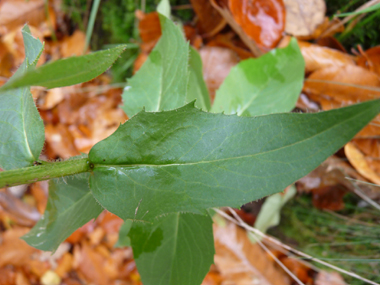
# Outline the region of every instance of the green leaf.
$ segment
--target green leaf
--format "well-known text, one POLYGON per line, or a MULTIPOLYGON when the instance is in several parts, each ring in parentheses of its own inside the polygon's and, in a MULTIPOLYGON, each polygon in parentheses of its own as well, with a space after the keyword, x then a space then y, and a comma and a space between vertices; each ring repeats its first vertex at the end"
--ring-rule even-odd
POLYGON ((303 84, 305 64, 296 40, 294 37, 286 48, 273 50, 257 59, 249 59, 242 61, 237 65, 233 67, 217 92, 211 111, 216 113, 224 111, 227 114, 236 114, 244 116, 252 116, 291 111, 295 105, 302 88, 303 84))
MULTIPOLYGON (((44 126, 33 100, 32 95, 28 88, 19 88, 14 90, 0 93, 0 167, 7 170, 23 167, 30 166, 38 159, 43 147, 45 138, 44 131, 44 126)), ((19 76, 29 70, 33 70, 43 50, 43 46, 40 41, 31 35, 28 26, 25 26, 22 31, 24 41, 26 58, 16 72, 14 76, 19 76)))
POLYGON ((222 206, 238 207, 243 204, 283 190, 287 186, 311 171, 346 143, 374 117, 379 113, 380 101, 376 100, 339 109, 312 114, 287 113, 253 117, 242 117, 202 112, 190 104, 172 111, 151 113, 142 111, 119 127, 117 131, 109 137, 95 145, 89 153, 89 160, 94 164, 93 173, 90 177, 90 187, 97 201, 108 210, 124 219, 152 220, 154 217, 173 212, 183 212, 204 213, 204 209, 222 206))
POLYGON ((198 215, 174 213, 161 218, 152 224, 139 222, 134 222, 129 234, 136 264, 144 285, 186 285, 201 284, 213 261, 214 250, 212 224, 212 220, 208 215, 202 216, 198 215))
POLYGON ((374 5, 366 8, 362 10, 358 11, 343 13, 339 14, 335 14, 334 17, 344 17, 354 15, 358 15, 360 14, 372 12, 377 10, 380 9, 380 3, 378 3, 374 5))
POLYGON ((157 8, 157 12, 161 14, 167 18, 170 18, 171 14, 171 9, 170 5, 169 0, 161 0, 158 5, 157 8))
POLYGON ((180 29, 174 23, 164 16, 160 15, 160 20, 163 34, 146 61, 137 73, 129 80, 128 85, 125 89, 123 95, 123 100, 124 104, 122 107, 129 118, 133 116, 144 108, 148 111, 158 111, 174 109, 184 105, 186 100, 188 73, 188 64, 189 46, 186 42, 180 29))
POLYGON ((31 70, 20 76, 13 78, 4 86, 0 90, 3 91, 19 87, 34 86, 43 86, 47 88, 63 87, 64 86, 72 85, 91 80, 104 72, 108 69, 125 49, 126 45, 120 45, 111 49, 95 52, 84 56, 72 57, 55 61, 42 66, 34 70, 31 70))
POLYGON ((190 47, 189 70, 189 82, 186 100, 186 102, 191 102, 196 100, 195 105, 196 107, 207 111, 211 109, 211 104, 209 95, 208 90, 204 81, 203 76, 202 65, 202 61, 200 56, 198 52, 192 47, 190 47))
POLYGON ((29 245, 42 250, 55 251, 59 245, 77 229, 85 224, 92 219, 96 218, 103 210, 93 197, 88 186, 88 180, 89 174, 85 173, 58 179, 51 180, 49 183, 49 195, 47 207, 44 214, 38 223, 23 238, 29 245))

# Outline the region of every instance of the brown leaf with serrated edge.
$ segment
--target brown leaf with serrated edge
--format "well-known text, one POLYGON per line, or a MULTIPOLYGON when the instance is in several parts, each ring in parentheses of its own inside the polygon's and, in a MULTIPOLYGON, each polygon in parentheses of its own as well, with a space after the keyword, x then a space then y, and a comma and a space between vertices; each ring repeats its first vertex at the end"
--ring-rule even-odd
POLYGON ((263 50, 268 50, 274 48, 280 40, 285 27, 285 6, 283 0, 258 0, 254 1, 246 0, 229 0, 229 8, 233 17, 237 23, 250 38, 254 40, 257 45, 263 50))
MULTIPOLYGON (((345 65, 343 66, 329 66, 318 70, 312 73, 305 82, 303 90, 313 101, 317 102, 321 105, 323 110, 328 110, 374 99, 380 98, 380 79, 376 74, 361 67, 353 65, 345 65)), ((380 128, 378 122, 380 122, 380 116, 378 115, 373 121, 357 134, 356 138, 368 138, 377 137, 380 132, 380 128)))
POLYGON ((198 18, 198 23, 199 29, 203 37, 211 37, 215 35, 222 29, 223 29, 226 24, 225 20, 211 4, 209 0, 190 0, 191 3, 196 14, 198 18))
POLYGON ((231 68, 237 64, 239 60, 235 53, 229 49, 217 47, 209 47, 207 46, 200 49, 199 52, 202 59, 203 65, 203 76, 212 101, 215 97, 215 93, 229 73, 231 68))
POLYGON ((371 48, 362 53, 361 57, 359 57, 358 62, 357 60, 358 65, 371 71, 376 73, 379 77, 380 75, 380 46, 376 46, 376 47, 371 48))
POLYGON ((353 144, 355 143, 347 143, 344 148, 345 152, 346 155, 349 161, 355 168, 360 174, 374 183, 380 185, 380 177, 370 166, 367 161, 365 155, 353 144))
POLYGON ((214 233, 215 249, 216 253, 214 258, 214 262, 225 283, 237 285, 242 284, 282 285, 290 284, 289 278, 280 269, 276 267, 273 261, 263 249, 257 243, 253 244, 248 238, 246 231, 238 227, 234 224, 230 223, 225 227, 217 226, 214 222, 214 233))
POLYGON ((325 15, 326 7, 324 0, 283 0, 286 8, 286 20, 285 31, 289 34, 295 36, 308 36, 312 35, 315 30, 324 20, 325 15))

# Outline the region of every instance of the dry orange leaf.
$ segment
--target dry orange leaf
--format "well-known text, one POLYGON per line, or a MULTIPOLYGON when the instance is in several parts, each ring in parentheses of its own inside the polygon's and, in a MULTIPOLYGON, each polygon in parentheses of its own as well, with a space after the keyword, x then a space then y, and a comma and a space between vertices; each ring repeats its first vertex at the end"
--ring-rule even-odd
POLYGON ((306 42, 302 41, 298 41, 298 43, 305 61, 305 67, 306 73, 314 72, 314 71, 330 66, 342 67, 346 65, 356 65, 353 57, 346 53, 341 52, 337 50, 326 47, 324 47, 306 42))
POLYGON ((361 175, 368 179, 374 183, 380 185, 380 176, 372 169, 368 163, 364 154, 352 143, 349 143, 344 146, 345 153, 349 161, 361 175))
POLYGON ((366 50, 358 60, 358 65, 363 67, 369 70, 375 72, 379 77, 380 75, 380 46, 377 46, 370 49, 366 50))
MULTIPOLYGON (((329 66, 318 70, 312 73, 305 82, 303 90, 312 100, 319 103, 324 110, 328 110, 342 107, 348 105, 366 101, 379 98, 380 96, 380 79, 376 74, 361 67, 353 65, 346 65, 344 66, 329 66)), ((380 128, 378 122, 380 122, 380 116, 377 116, 374 120, 361 131, 356 137, 359 138, 367 138, 380 136, 380 128)))
POLYGON ((280 40, 285 27, 285 6, 283 0, 229 0, 229 8, 235 20, 247 35, 256 42, 259 47, 264 50, 268 50, 274 48, 280 40))
POLYGON ((219 34, 215 36, 212 40, 207 43, 207 46, 213 46, 227 48, 235 52, 241 60, 242 60, 254 57, 254 55, 244 47, 242 42, 241 41, 237 41, 233 38, 235 35, 231 33, 226 33, 228 34, 219 34))
POLYGON ((242 284, 283 285, 291 283, 288 277, 278 268, 275 265, 264 250, 258 244, 254 244, 248 239, 246 231, 236 226, 235 224, 230 223, 225 227, 221 227, 214 224, 214 233, 215 249, 216 253, 214 259, 215 264, 225 283, 237 285, 242 284))
POLYGON ((224 28, 226 24, 225 20, 211 4, 210 0, 203 1, 205 0, 190 0, 191 3, 196 14, 198 18, 198 24, 200 31, 204 37, 211 37, 217 34, 220 30, 224 28))
POLYGON ((203 76, 208 89, 212 100, 214 99, 216 91, 220 86, 229 73, 231 68, 237 64, 239 60, 235 53, 229 49, 218 47, 209 47, 207 46, 200 49, 199 52, 202 59, 203 65, 203 76))
POLYGON ((161 27, 159 18, 157 12, 153 12, 149 13, 146 14, 141 11, 137 10, 135 14, 136 14, 136 17, 139 21, 138 27, 139 33, 141 39, 144 43, 155 42, 160 38, 161 34, 161 27))
POLYGON ((60 157, 64 159, 69 158, 73 156, 80 155, 80 152, 74 147, 74 143, 73 138, 70 133, 67 126, 63 124, 59 124, 55 126, 51 124, 45 125, 45 135, 46 141, 56 154, 60 157))
POLYGON ((324 0, 283 0, 286 8, 286 20, 285 31, 289 34, 296 36, 310 36, 321 23, 323 23, 325 15, 326 7, 324 0))
POLYGON ((86 36, 85 33, 79 30, 77 30, 70 36, 66 37, 61 41, 59 46, 60 48, 61 58, 64 58, 74 56, 78 56, 82 55, 84 50, 85 44, 85 40, 86 36))
POLYGON ((28 232, 30 228, 12 228, 0 234, 1 239, 0 250, 0 268, 1 268, 7 265, 20 266, 27 265, 30 261, 34 253, 38 252, 38 250, 30 246, 24 241, 19 238, 28 232))
POLYGON ((46 15, 45 12, 45 5, 44 0, 32 0, 28 1, 22 0, 4 0, 0 2, 0 27, 6 28, 0 30, 4 32, 0 35, 3 35, 16 28, 17 26, 26 24, 27 23, 30 25, 36 26, 45 20, 46 15))

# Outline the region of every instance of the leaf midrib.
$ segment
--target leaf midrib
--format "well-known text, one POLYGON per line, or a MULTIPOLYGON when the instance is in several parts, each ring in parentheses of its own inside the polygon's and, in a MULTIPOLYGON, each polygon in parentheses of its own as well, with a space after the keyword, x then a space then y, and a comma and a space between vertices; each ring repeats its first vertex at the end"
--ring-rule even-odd
POLYGON ((354 119, 361 116, 364 113, 368 112, 368 109, 366 109, 344 120, 339 121, 335 124, 325 129, 321 132, 315 134, 305 139, 283 146, 266 151, 248 155, 219 159, 206 161, 188 162, 182 163, 160 164, 99 164, 95 163, 94 166, 97 167, 145 167, 143 166, 150 167, 162 167, 177 166, 194 165, 212 163, 247 158, 252 158, 257 156, 262 155, 283 149, 299 144, 303 143, 316 137, 336 127, 354 119))

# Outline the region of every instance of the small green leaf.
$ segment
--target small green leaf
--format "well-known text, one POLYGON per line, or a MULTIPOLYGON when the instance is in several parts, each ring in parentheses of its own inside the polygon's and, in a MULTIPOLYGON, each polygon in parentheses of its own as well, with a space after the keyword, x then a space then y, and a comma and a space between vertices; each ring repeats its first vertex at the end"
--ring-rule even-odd
POLYGON ((277 193, 267 198, 262 206, 255 222, 255 228, 259 229, 261 232, 265 233, 268 228, 279 225, 280 219, 280 212, 282 208, 290 199, 294 197, 297 191, 294 185, 290 186, 285 194, 281 193, 277 193))
MULTIPOLYGON (((0 93, 0 167, 7 170, 34 165, 33 162, 37 160, 42 150, 45 138, 44 131, 44 126, 33 100, 32 95, 28 88, 20 88, 0 93)), ((26 58, 16 72, 14 76, 20 76, 29 70, 33 70, 43 50, 43 46, 40 41, 31 35, 28 26, 25 26, 22 31, 24 41, 26 58)), ((8 86, 8 83, 3 86, 8 86)))
POLYGON ((153 111, 170 110, 184 105, 186 100, 186 96, 188 76, 188 65, 189 45, 185 40, 181 31, 174 23, 164 16, 160 15, 160 20, 163 34, 146 61, 137 73, 128 81, 128 85, 125 89, 123 95, 123 109, 129 118, 133 116, 144 108, 148 111, 153 111))
POLYGON ((223 206, 239 207, 243 204, 283 190, 287 186, 311 171, 341 147, 366 125, 380 111, 380 101, 376 100, 339 109, 312 114, 285 113, 254 117, 243 117, 203 112, 195 108, 191 104, 176 110, 155 113, 141 112, 119 127, 117 131, 109 137, 95 145, 89 153, 89 160, 94 164, 93 173, 90 177, 90 188, 98 202, 108 210, 124 219, 152 220, 156 217, 167 213, 180 212, 204 213, 207 208, 223 206))
POLYGON ((77 229, 85 224, 92 219, 96 218, 103 210, 93 197, 88 186, 88 180, 89 174, 85 173, 58 179, 51 180, 49 183, 49 195, 47 207, 41 219, 23 238, 29 245, 42 250, 55 251, 59 245, 77 229))
POLYGON ((3 91, 19 87, 34 86, 42 86, 49 88, 62 87, 88 81, 105 72, 125 49, 126 45, 120 45, 111 49, 95 52, 84 56, 72 57, 55 61, 42 66, 34 70, 31 70, 20 76, 13 78, 5 85, 0 90, 3 91))
POLYGON ((134 222, 129 234, 137 267, 144 285, 188 285, 201 284, 213 261, 214 249, 212 226, 212 219, 207 215, 203 216, 190 214, 173 213, 157 220, 152 224, 139 222, 134 222))
POLYGON ((211 104, 209 95, 208 90, 204 81, 203 76, 202 66, 202 62, 201 58, 199 54, 194 48, 190 47, 189 70, 189 82, 186 100, 186 102, 192 102, 196 99, 195 106, 203 110, 209 111, 211 107, 211 104))
POLYGON ((302 88, 303 84, 305 64, 296 40, 294 37, 286 48, 273 50, 257 59, 248 59, 240 62, 237 66, 233 67, 217 92, 211 111, 216 113, 224 111, 227 114, 236 114, 244 116, 252 116, 291 111, 294 107, 302 88))

